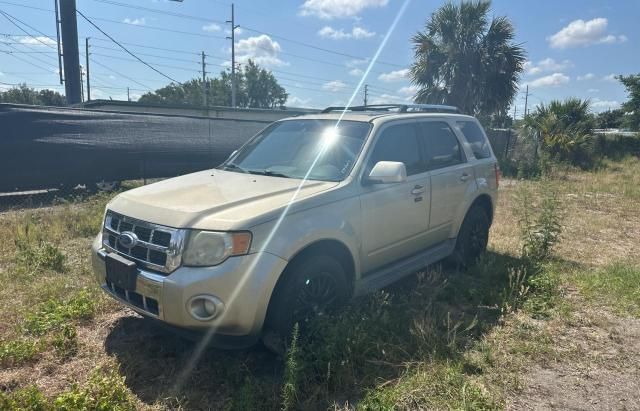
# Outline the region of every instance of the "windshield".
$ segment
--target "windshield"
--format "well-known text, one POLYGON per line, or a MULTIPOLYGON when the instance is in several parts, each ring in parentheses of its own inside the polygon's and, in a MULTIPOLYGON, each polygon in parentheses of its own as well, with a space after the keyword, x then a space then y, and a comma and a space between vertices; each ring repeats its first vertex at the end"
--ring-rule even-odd
POLYGON ((350 173, 370 129, 369 123, 342 120, 336 128, 336 120, 290 120, 273 124, 253 139, 231 158, 219 167, 225 170, 292 178, 307 178, 312 180, 333 181, 341 181, 350 173))

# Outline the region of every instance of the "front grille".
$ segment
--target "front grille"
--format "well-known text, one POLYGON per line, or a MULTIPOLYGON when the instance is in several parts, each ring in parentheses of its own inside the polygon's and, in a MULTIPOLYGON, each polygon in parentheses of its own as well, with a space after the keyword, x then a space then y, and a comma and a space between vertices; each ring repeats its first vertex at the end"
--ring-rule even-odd
POLYGON ((116 252, 133 260, 144 267, 166 274, 170 273, 179 265, 180 251, 182 244, 180 231, 173 228, 158 225, 127 217, 120 214, 108 211, 105 218, 103 233, 103 246, 110 251, 116 252), (134 233, 137 238, 136 244, 131 247, 124 247, 118 239, 123 232, 134 233))
POLYGON ((157 300, 153 298, 145 296, 136 292, 124 289, 112 283, 107 282, 107 286, 110 291, 121 299, 126 301, 136 307, 152 314, 159 317, 159 305, 157 300))

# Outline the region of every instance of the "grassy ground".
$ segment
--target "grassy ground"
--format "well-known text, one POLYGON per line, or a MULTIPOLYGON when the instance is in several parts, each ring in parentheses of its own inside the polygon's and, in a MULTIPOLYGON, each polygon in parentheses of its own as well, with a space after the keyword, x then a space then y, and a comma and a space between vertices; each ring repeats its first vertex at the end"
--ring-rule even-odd
POLYGON ((0 218, 0 301, 4 302, 0 318, 0 409, 353 409, 423 409, 632 408, 640 402, 640 257, 636 251, 640 240, 640 161, 628 158, 594 172, 558 171, 547 181, 505 181, 501 188, 500 202, 491 235, 490 250, 474 268, 461 273, 446 267, 432 267, 387 289, 355 302, 340 316, 318 320, 283 360, 260 348, 233 352, 208 349, 187 375, 182 370, 194 353, 195 345, 152 325, 106 298, 95 286, 89 263, 89 245, 99 226, 107 199, 106 195, 33 209, 2 212, 0 218), (533 261, 522 256, 521 227, 525 208, 534 220, 548 191, 555 193, 562 224, 561 238, 550 258, 533 261))

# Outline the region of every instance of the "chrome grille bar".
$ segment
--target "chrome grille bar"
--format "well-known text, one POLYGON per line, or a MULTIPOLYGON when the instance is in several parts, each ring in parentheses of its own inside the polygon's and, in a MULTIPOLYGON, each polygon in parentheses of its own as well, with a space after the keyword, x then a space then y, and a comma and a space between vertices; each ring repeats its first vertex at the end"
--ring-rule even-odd
POLYGON ((117 253, 135 261, 146 268, 166 274, 170 273, 180 266, 182 250, 184 243, 184 231, 169 227, 146 222, 122 215, 109 210, 106 214, 103 226, 103 236, 102 240, 103 246, 108 251, 117 253), (118 242, 118 237, 124 232, 130 232, 135 233, 138 239, 134 246, 127 248, 118 242), (145 239, 139 239, 140 235, 145 239))

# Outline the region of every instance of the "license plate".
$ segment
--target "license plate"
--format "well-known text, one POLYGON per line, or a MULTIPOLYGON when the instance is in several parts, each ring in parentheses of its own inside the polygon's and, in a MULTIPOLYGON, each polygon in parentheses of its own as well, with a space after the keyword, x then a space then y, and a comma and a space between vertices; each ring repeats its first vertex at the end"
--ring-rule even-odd
POLYGON ((107 281, 121 288, 132 291, 135 291, 138 272, 135 262, 126 259, 115 253, 110 253, 105 256, 106 272, 106 277, 107 281))

